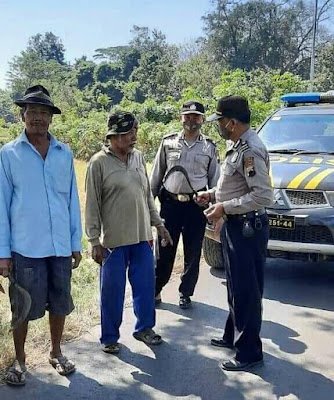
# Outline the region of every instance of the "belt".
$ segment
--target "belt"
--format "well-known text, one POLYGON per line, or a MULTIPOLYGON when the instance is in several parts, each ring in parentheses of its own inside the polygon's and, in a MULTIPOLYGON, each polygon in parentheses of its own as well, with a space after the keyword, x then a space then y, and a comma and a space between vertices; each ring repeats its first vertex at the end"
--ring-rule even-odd
POLYGON ((227 219, 251 219, 261 215, 266 214, 266 210, 263 208, 256 210, 243 214, 228 214, 226 215, 227 219))
POLYGON ((174 194, 167 191, 166 192, 167 196, 174 200, 181 202, 188 202, 193 200, 193 194, 174 194))

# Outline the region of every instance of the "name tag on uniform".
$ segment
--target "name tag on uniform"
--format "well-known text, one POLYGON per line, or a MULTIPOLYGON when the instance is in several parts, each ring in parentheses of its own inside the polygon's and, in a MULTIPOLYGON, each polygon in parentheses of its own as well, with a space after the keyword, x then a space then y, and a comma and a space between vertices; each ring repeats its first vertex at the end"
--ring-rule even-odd
POLYGON ((172 151, 168 152, 168 160, 179 160, 181 156, 181 151, 172 151))

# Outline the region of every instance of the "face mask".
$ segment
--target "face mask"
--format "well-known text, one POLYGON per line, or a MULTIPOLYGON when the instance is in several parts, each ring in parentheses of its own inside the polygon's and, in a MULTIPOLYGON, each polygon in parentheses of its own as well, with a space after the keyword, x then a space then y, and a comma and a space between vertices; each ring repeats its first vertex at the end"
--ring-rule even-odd
POLYGON ((217 129, 218 127, 218 132, 221 137, 226 140, 229 140, 230 138, 231 132, 230 132, 226 129, 229 124, 230 124, 231 120, 223 127, 221 127, 218 123, 217 129))
POLYGON ((195 132, 200 130, 202 125, 203 124, 191 121, 184 121, 183 124, 183 129, 188 132, 195 132))

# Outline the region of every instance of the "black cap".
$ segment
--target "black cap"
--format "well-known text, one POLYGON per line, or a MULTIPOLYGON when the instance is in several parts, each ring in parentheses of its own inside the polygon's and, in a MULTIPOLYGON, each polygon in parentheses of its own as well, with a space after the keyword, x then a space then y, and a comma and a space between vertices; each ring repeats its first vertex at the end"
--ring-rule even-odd
POLYGON ((182 115, 189 114, 196 114, 205 115, 205 112, 203 104, 200 103, 192 100, 185 102, 182 106, 180 114, 182 115))
POLYGON ((108 117, 108 131, 106 135, 106 139, 113 135, 124 134, 125 134, 131 130, 134 125, 137 121, 135 117, 132 113, 120 111, 116 113, 112 114, 108 117))
POLYGON ((61 114, 61 110, 53 104, 51 100, 50 95, 48 91, 44 86, 40 85, 37 85, 30 87, 25 91, 24 96, 20 99, 15 100, 14 103, 20 107, 23 107, 28 104, 37 104, 46 106, 51 109, 53 114, 61 114))
POLYGON ((231 96, 226 96, 222 98, 218 101, 216 112, 206 119, 210 122, 219 119, 223 117, 234 118, 244 120, 249 120, 250 112, 247 99, 241 96, 229 95, 231 96))

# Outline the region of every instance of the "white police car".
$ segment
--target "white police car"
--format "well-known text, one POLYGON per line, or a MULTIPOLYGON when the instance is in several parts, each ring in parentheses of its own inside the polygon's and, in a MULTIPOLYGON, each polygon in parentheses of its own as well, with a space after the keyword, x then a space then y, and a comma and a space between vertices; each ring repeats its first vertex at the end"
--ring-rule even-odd
MULTIPOLYGON (((259 136, 267 148, 270 155, 271 167, 270 173, 272 184, 274 188, 274 203, 272 207, 267 209, 270 225, 270 234, 268 246, 268 256, 309 261, 334 260, 334 91, 323 93, 300 93, 283 95, 281 99, 285 103, 285 107, 278 110, 267 119, 258 130, 259 136)), ((210 265, 216 267, 223 267, 219 240, 213 233, 212 228, 207 227, 206 234, 203 245, 203 252, 206 262, 210 265)))

